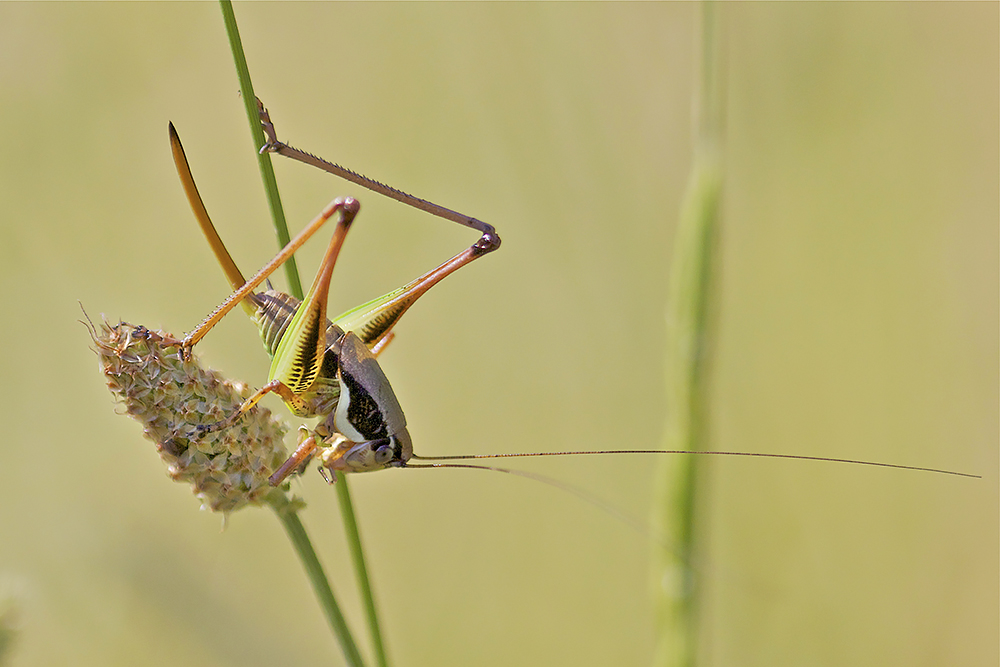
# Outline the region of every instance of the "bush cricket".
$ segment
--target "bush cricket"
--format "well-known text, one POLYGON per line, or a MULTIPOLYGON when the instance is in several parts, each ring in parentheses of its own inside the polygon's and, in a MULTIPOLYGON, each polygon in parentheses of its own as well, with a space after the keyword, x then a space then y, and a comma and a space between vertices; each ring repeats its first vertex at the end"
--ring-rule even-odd
POLYGON ((239 303, 257 326, 272 361, 267 382, 222 421, 196 427, 188 436, 192 438, 234 425, 268 393, 277 393, 296 416, 323 419, 301 441, 294 453, 269 478, 277 486, 318 455, 322 477, 332 483, 336 472, 367 472, 391 467, 408 468, 464 467, 522 474, 505 468, 447 461, 529 457, 628 454, 690 454, 776 458, 844 463, 972 477, 977 475, 941 469, 849 459, 788 454, 723 451, 611 450, 421 456, 414 453, 402 408, 376 359, 393 337, 393 327, 415 301, 448 275, 501 246, 494 226, 398 190, 280 142, 266 109, 258 101, 262 125, 269 140, 261 149, 304 162, 413 207, 479 231, 479 241, 403 287, 353 309, 332 321, 327 318, 327 302, 333 269, 347 234, 360 208, 355 198, 336 198, 268 263, 246 281, 215 229, 201 199, 177 133, 170 124, 170 139, 175 165, 196 218, 231 285, 235 291, 182 341, 183 356, 224 316, 239 303), (262 292, 253 292, 332 216, 338 219, 328 247, 309 292, 302 301, 270 288, 262 292))

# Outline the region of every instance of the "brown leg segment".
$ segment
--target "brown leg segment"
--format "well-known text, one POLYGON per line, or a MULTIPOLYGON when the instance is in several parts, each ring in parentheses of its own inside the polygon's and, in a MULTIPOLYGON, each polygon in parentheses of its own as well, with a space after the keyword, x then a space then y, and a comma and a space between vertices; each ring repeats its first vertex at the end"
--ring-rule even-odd
POLYGON ((483 236, 477 244, 484 255, 500 246, 500 239, 492 225, 401 191, 316 156, 294 148, 278 140, 274 126, 266 109, 258 98, 258 107, 263 130, 269 141, 261 148, 261 152, 273 152, 321 169, 356 184, 410 206, 479 231, 483 236))
POLYGON ((291 474, 297 470, 309 460, 318 446, 314 436, 310 435, 300 444, 289 458, 269 478, 269 483, 273 486, 278 486, 291 474))
POLYGON ((245 298, 272 273, 286 261, 331 217, 338 211, 342 212, 341 224, 349 226, 361 206, 352 198, 338 198, 334 200, 269 262, 263 267, 241 287, 232 294, 221 304, 195 329, 186 336, 183 343, 184 356, 189 357, 191 348, 205 336, 217 322, 245 298))
POLYGON ((267 393, 276 393, 287 403, 293 407, 299 398, 277 379, 266 384, 245 400, 238 409, 224 419, 214 423, 196 426, 194 430, 185 435, 190 438, 200 438, 206 434, 224 429, 234 425, 262 399, 267 393))

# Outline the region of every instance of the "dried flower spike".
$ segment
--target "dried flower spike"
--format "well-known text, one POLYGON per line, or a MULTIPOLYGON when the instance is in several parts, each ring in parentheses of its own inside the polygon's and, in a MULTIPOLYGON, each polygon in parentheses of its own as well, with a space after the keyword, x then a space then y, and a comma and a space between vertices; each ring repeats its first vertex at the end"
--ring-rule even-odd
POLYGON ((143 424, 145 436, 154 442, 171 478, 176 481, 190 483, 203 508, 229 513, 249 504, 261 504, 270 491, 284 495, 284 491, 269 486, 268 477, 288 457, 282 441, 287 426, 274 418, 266 408, 256 407, 232 427, 207 433, 195 441, 186 436, 194 426, 214 423, 232 414, 252 392, 246 385, 226 379, 215 371, 201 367, 196 358, 183 361, 178 353, 180 341, 167 334, 122 322, 113 327, 104 321, 98 330, 91 322, 89 326, 109 389, 124 406, 127 414, 143 424))

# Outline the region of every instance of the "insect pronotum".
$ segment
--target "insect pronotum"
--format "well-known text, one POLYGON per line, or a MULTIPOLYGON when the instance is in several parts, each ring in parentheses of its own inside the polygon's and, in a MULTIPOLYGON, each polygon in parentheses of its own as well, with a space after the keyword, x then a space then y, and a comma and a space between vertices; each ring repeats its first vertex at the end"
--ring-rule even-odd
POLYGON ((267 351, 272 360, 267 382, 226 418, 214 423, 196 426, 187 436, 193 438, 233 426, 268 393, 277 393, 295 415, 323 419, 302 440, 293 454, 270 477, 271 484, 278 485, 317 456, 324 479, 335 480, 334 472, 368 472, 390 467, 407 468, 463 467, 522 474, 505 468, 456 461, 508 458, 624 454, 689 454, 775 458, 843 463, 971 477, 978 475, 933 468, 850 459, 789 454, 724 451, 680 451, 641 449, 421 456, 414 453, 402 408, 376 358, 393 338, 393 327, 418 298, 451 273, 500 247, 500 239, 492 225, 397 190, 279 141, 267 111, 259 104, 261 121, 268 140, 262 149, 309 164, 403 203, 478 231, 481 236, 476 243, 403 287, 349 311, 332 322, 327 317, 326 308, 333 268, 348 232, 361 206, 354 198, 336 198, 249 281, 243 277, 218 234, 201 200, 177 133, 170 124, 171 148, 180 177, 196 218, 229 281, 235 291, 183 340, 181 349, 184 356, 231 310, 239 303, 257 325, 267 351), (311 288, 302 302, 277 290, 254 291, 331 217, 338 221, 311 288))

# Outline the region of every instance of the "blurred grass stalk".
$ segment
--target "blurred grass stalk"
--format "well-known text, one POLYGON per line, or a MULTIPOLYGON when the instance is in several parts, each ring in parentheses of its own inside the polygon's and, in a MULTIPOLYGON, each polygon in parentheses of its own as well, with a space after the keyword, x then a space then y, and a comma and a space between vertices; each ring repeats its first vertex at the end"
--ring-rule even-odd
MULTIPOLYGON (((693 165, 677 229, 668 293, 666 339, 666 417, 664 449, 673 450, 706 450, 708 411, 708 353, 710 349, 710 311, 722 176, 721 136, 724 117, 723 78, 720 68, 717 9, 711 1, 702 4, 701 52, 699 85, 696 95, 696 143, 693 165)), ((692 566, 698 561, 698 537, 706 532, 698 523, 699 467, 706 465, 692 456, 674 456, 664 462, 659 475, 658 534, 664 538, 659 541, 655 568, 658 615, 658 634, 655 664, 665 667, 695 667, 697 660, 700 586, 692 566)))
MULTIPOLYGON (((269 153, 258 153, 265 141, 260 122, 257 101, 252 85, 232 5, 230 0, 219 0, 235 64, 262 180, 271 210, 279 248, 287 244, 290 239, 269 153)), ((293 506, 285 504, 273 506, 306 570, 308 577, 323 610, 340 644, 349 665, 360 667, 364 665, 356 644, 336 601, 331 586, 296 510, 293 506)), ((343 474, 338 472, 335 484, 339 498, 348 544, 372 639, 374 654, 379 667, 387 667, 388 663, 356 518, 347 481, 343 474)), ((294 258, 290 258, 285 264, 291 294, 301 300, 303 293, 294 258)))
POLYGON ((14 590, 9 590, 8 582, 0 581, 0 665, 13 664, 12 653, 19 635, 20 619, 20 601, 14 590))

